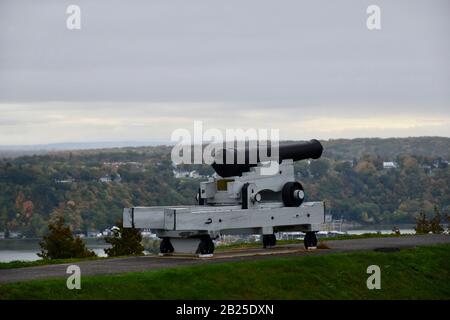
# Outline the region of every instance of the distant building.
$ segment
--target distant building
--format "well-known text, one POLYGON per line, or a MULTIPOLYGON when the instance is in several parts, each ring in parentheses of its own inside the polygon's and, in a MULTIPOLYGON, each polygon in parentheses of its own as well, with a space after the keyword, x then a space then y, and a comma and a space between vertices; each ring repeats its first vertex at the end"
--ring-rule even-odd
POLYGON ((107 175, 104 176, 99 179, 99 182, 106 183, 112 182, 112 180, 111 176, 107 175))
POLYGON ((194 170, 195 171, 191 171, 189 174, 189 177, 192 178, 200 178, 201 176, 198 172, 194 170))
POLYGON ((178 179, 181 178, 185 178, 189 176, 189 172, 185 171, 181 171, 173 170, 174 177, 178 179))
POLYGON ((398 165, 394 162, 383 162, 383 168, 386 169, 394 169, 398 168, 398 165))
POLYGON ((98 236, 99 232, 100 231, 88 231, 87 233, 87 237, 90 238, 94 238, 98 236))
POLYGON ((449 163, 447 160, 443 160, 442 158, 439 158, 433 161, 433 166, 436 168, 443 169, 448 167, 449 163))
POLYGON ((10 232, 9 234, 9 238, 13 238, 17 239, 18 238, 22 238, 22 233, 18 232, 10 232))
POLYGON ((173 170, 174 177, 178 179, 183 178, 191 178, 193 179, 202 178, 203 176, 199 174, 196 170, 190 171, 181 171, 173 170))
POLYGON ((75 179, 71 178, 66 178, 68 179, 60 179, 62 180, 55 179, 55 183, 65 184, 69 184, 75 182, 75 179))

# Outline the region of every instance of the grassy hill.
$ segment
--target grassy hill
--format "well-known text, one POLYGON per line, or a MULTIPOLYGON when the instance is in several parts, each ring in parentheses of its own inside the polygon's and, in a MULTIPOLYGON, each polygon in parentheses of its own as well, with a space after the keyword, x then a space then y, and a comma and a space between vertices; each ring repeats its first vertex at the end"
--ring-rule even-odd
POLYGON ((0 285, 0 299, 450 299, 450 245, 436 245, 387 253, 377 252, 361 252, 340 254, 296 256, 288 258, 202 265, 126 274, 82 277, 81 290, 67 290, 66 279, 39 280, 13 284, 0 285), (378 265, 381 270, 381 290, 368 290, 366 284, 368 276, 366 270, 369 265, 378 265))

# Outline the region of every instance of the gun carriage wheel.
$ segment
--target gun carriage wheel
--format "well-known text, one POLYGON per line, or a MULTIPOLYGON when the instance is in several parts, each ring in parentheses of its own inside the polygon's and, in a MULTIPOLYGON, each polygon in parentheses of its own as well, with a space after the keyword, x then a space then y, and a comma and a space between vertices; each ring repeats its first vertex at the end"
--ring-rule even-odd
POLYGON ((311 231, 307 232, 304 238, 304 243, 305 249, 313 248, 317 247, 317 240, 316 233, 311 231))
POLYGON ((197 251, 198 254, 205 255, 213 254, 214 250, 214 244, 210 236, 208 235, 202 235, 200 238, 200 242, 197 251))
POLYGON ((276 245, 276 239, 275 234, 270 234, 268 235, 263 235, 263 248, 272 247, 276 245))
POLYGON ((169 238, 165 237, 163 237, 161 242, 160 245, 160 253, 163 254, 173 253, 174 251, 174 249, 171 243, 169 238))

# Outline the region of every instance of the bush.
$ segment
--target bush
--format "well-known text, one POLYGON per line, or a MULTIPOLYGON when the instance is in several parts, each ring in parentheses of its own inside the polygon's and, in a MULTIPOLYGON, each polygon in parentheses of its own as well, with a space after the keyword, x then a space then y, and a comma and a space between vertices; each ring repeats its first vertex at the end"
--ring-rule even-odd
POLYGON ((141 244, 142 240, 141 234, 139 230, 135 228, 123 228, 122 221, 118 221, 116 225, 120 226, 113 229, 113 236, 104 238, 106 242, 111 244, 113 246, 110 248, 104 249, 105 253, 109 256, 139 255, 141 255, 144 249, 143 245, 141 244))
POLYGON ((436 205, 434 208, 435 215, 431 221, 430 224, 430 231, 435 234, 441 234, 444 230, 441 224, 441 217, 439 209, 436 205))
POLYGON ((449 223, 447 227, 448 230, 447 230, 450 234, 450 215, 448 212, 446 215, 447 220, 449 223))
POLYGON ((415 230, 417 234, 425 234, 429 233, 430 229, 430 224, 428 220, 424 211, 420 211, 420 213, 418 217, 416 219, 416 225, 415 230))
POLYGON ((54 222, 50 222, 48 226, 49 234, 45 235, 40 243, 42 250, 37 255, 45 259, 56 259, 79 258, 84 258, 96 256, 95 253, 87 249, 83 241, 79 237, 75 237, 72 235, 72 231, 69 226, 64 226, 64 218, 59 215, 54 222))

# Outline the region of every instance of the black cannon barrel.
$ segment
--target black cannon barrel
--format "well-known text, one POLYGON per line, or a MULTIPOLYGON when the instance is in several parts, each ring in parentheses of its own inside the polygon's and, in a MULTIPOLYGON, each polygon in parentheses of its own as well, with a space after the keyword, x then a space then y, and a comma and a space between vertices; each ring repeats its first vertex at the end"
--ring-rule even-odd
MULTIPOLYGON (((245 147, 245 150, 227 149, 223 149, 222 152, 223 159, 222 163, 218 163, 214 162, 212 165, 213 168, 219 176, 224 177, 240 176, 244 172, 248 172, 250 168, 256 166, 258 162, 261 162, 259 148, 256 149, 257 161, 250 162, 250 149, 245 147), (238 152, 245 152, 245 161, 242 163, 238 163, 237 159, 238 157, 238 152), (227 163, 226 154, 231 152, 234 153, 234 161, 231 163, 227 163)), ((272 155, 272 151, 269 146, 267 154, 273 160, 277 160, 280 162, 286 159, 292 159, 293 161, 297 161, 305 159, 318 159, 322 155, 323 149, 321 143, 317 140, 314 139, 309 141, 284 144, 279 144, 279 154, 278 159, 273 159, 272 155)), ((255 152, 254 148, 252 151, 255 152)))

